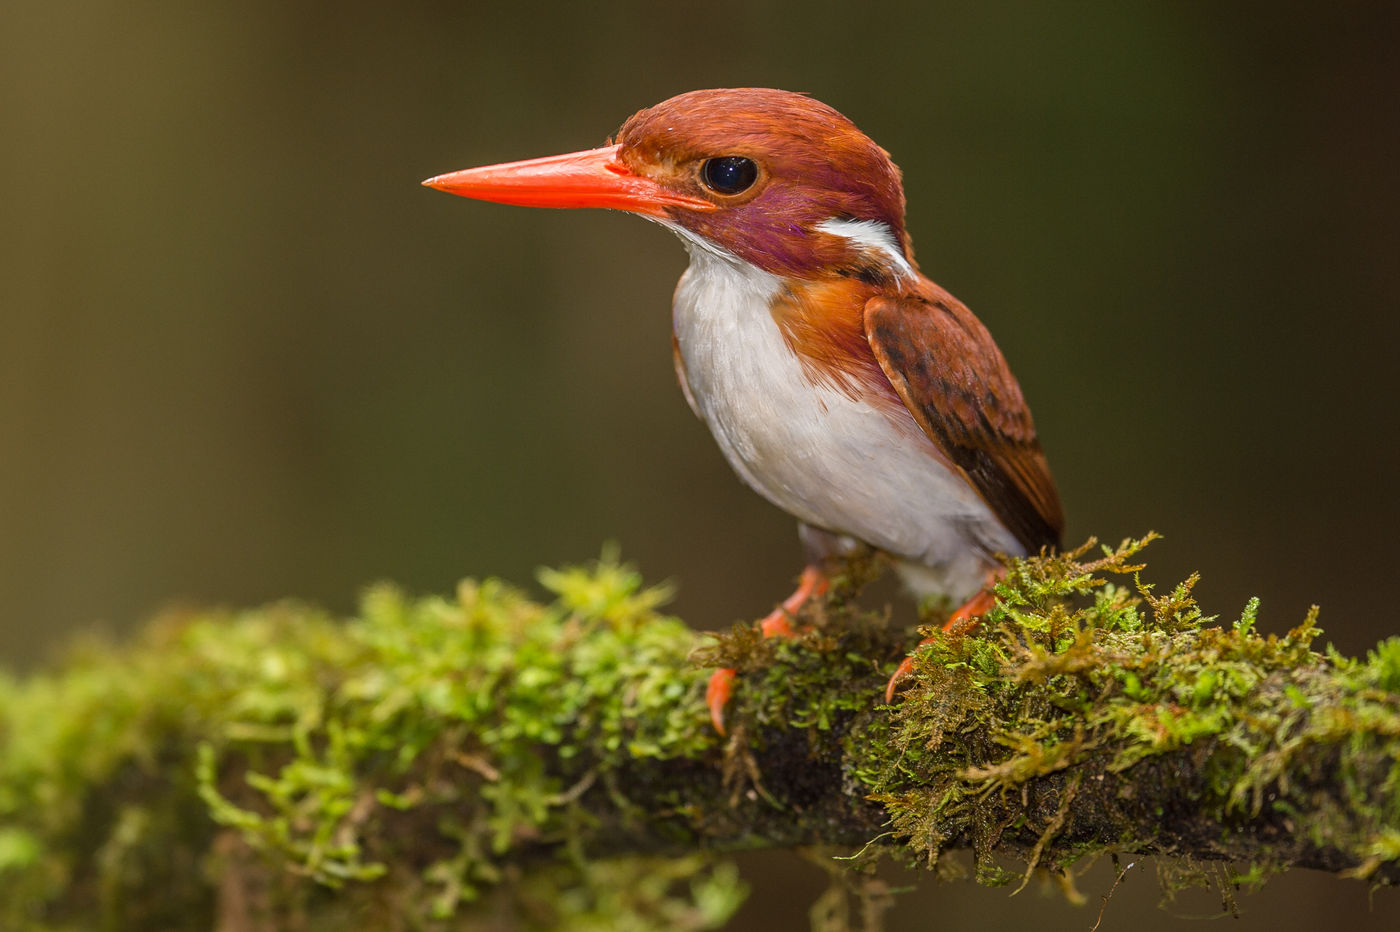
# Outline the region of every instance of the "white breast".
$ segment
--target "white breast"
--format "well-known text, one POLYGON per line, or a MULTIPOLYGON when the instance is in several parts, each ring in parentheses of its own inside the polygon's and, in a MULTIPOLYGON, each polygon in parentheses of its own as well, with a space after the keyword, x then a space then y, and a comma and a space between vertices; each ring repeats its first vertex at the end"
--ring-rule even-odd
POLYGON ((761 495, 808 524, 856 538, 935 571, 931 585, 957 595, 980 587, 991 550, 1019 554, 1023 549, 966 481, 937 460, 931 443, 907 412, 889 413, 831 387, 811 382, 768 309, 782 285, 781 279, 680 230, 690 250, 692 263, 680 281, 674 299, 673 326, 692 403, 737 473, 761 495))

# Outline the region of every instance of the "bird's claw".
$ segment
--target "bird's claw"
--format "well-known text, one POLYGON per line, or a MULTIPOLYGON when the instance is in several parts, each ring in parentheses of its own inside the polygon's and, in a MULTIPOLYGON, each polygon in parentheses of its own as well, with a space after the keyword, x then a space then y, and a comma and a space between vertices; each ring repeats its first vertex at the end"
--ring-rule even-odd
MULTIPOLYGON (((802 572, 797 589, 785 601, 757 624, 763 638, 796 636, 797 632, 793 624, 794 617, 810 599, 825 593, 829 585, 828 580, 820 568, 814 565, 807 565, 802 572)), ((725 733, 723 710, 730 698, 736 673, 733 668, 721 668, 712 673, 707 687, 706 700, 713 726, 722 737, 725 733)))
POLYGON ((886 704, 891 704, 898 684, 905 678, 912 673, 914 666, 914 660, 912 655, 905 657, 893 674, 887 684, 885 695, 886 704))
MULTIPOLYGON (((736 673, 733 668, 720 668, 711 675, 707 688, 706 699, 712 723, 717 733, 722 736, 726 734, 723 711, 731 696, 736 673)), ((764 638, 779 637, 794 637, 796 632, 786 606, 779 607, 759 622, 758 626, 764 638)))
MULTIPOLYGON (((955 636, 967 633, 975 627, 981 616, 995 607, 996 597, 992 587, 996 579, 994 575, 989 577, 987 585, 955 610, 941 629, 943 634, 955 636)), ((912 653, 903 659, 887 683, 885 698, 887 704, 892 703, 894 694, 900 682, 911 674, 914 668, 914 657, 912 653)), ((934 641, 937 637, 930 637, 923 640, 916 646, 916 650, 934 641)))
POLYGON ((942 628, 943 632, 951 634, 963 634, 975 627, 977 620, 993 608, 996 603, 995 592, 991 589, 992 581, 989 580, 988 586, 980 590, 954 611, 942 628))
POLYGON ((764 638, 779 637, 794 637, 796 632, 792 624, 792 619, 785 607, 779 607, 759 622, 759 628, 764 638))
POLYGON ((731 668, 720 668, 712 674, 707 685, 706 702, 713 726, 719 735, 724 736, 726 732, 724 725, 724 708, 729 700, 736 671, 731 668))

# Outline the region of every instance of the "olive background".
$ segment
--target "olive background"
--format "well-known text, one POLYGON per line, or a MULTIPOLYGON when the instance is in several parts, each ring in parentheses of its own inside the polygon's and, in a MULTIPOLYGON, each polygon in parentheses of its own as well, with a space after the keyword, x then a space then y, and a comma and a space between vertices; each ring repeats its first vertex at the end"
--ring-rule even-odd
MULTIPOLYGON (((1400 338, 1400 7, 1386 3, 798 3, 757 0, 743 5, 213 2, 77 2, 9 5, 0 18, 0 658, 12 669, 33 669, 75 630, 124 631, 171 602, 248 605, 293 594, 348 611, 365 584, 387 577, 418 591, 447 591, 461 575, 500 575, 530 586, 534 566, 590 559, 611 539, 653 579, 679 582, 674 610, 700 628, 759 616, 787 591, 800 565, 792 521, 740 485, 673 383, 668 304, 685 252, 664 230, 619 213, 535 211, 469 202, 418 187, 421 179, 447 170, 601 145, 632 111, 694 87, 761 85, 807 91, 842 111, 891 152, 906 174, 910 229, 923 270, 968 303, 994 332, 1029 397, 1067 508, 1070 541, 1161 532, 1147 576, 1166 586, 1200 569, 1203 606, 1230 619, 1256 594, 1265 631, 1283 631, 1319 602, 1327 639, 1353 654, 1392 632, 1398 518, 1395 359, 1400 338)), ((889 927, 1089 928, 1113 876, 1105 864, 1082 883, 1092 905, 1076 911, 1055 896, 929 882, 901 900, 889 927)), ((1330 877, 1296 872, 1244 900, 1239 928, 1388 927, 1400 900, 1330 877)), ((735 929, 792 928, 824 880, 791 854, 746 856, 754 892, 735 929)), ((1151 866, 1138 865, 1109 905, 1103 928, 1178 928, 1181 916, 1219 912, 1219 898, 1201 894, 1158 912, 1151 866)))

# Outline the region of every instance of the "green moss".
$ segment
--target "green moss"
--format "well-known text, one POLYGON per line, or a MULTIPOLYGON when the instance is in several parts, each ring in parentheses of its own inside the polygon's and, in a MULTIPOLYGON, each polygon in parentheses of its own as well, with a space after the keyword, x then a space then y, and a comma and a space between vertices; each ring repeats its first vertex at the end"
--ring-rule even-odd
MULTIPOLYGON (((1318 633, 1315 608, 1300 626, 1281 637, 1255 634, 1260 602, 1252 600, 1229 627, 1211 627, 1191 596, 1195 576, 1161 597, 1135 578, 1139 568, 1128 562, 1150 539, 1104 549, 1098 559, 1084 560, 1086 551, 1012 564, 979 639, 937 637, 920 655, 916 683, 894 715, 894 745, 924 748, 918 759, 903 758, 883 775, 887 785, 928 783, 928 789, 879 795, 916 853, 933 862, 946 841, 970 837, 979 862, 989 862, 992 845, 978 845, 978 838, 999 838, 1022 808, 1007 799, 1035 788, 1063 800, 1065 791, 1049 778, 1071 768, 1078 777, 1130 776, 1140 767, 1194 746, 1211 749, 1202 757, 1200 818, 1227 826, 1271 807, 1286 817, 1298 794, 1283 792, 1300 751, 1314 744, 1343 742, 1358 752, 1376 748, 1399 729, 1400 640, 1384 641, 1362 664, 1320 655, 1310 648, 1318 633), (993 741, 971 752, 959 735, 984 728, 993 741), (1109 582, 1108 576, 1134 576, 1132 589, 1109 582)), ((1394 763, 1379 797, 1373 784, 1353 784, 1336 822, 1318 831, 1318 841, 1343 842, 1370 870, 1400 855, 1393 845, 1400 763, 1394 763), (1356 815, 1373 830, 1356 835, 1356 815)), ((1105 826, 1098 844, 1054 846, 1038 841, 1031 860, 1055 850, 1051 866, 1062 867, 1089 851, 1124 847, 1151 850, 1151 839, 1126 820, 1120 835, 1105 826)), ((1261 876, 1278 868, 1262 861, 1254 869, 1261 876)))
MULTIPOLYGON (((411 598, 389 585, 369 589, 355 618, 340 620, 303 605, 167 616, 123 649, 82 644, 59 672, 0 683, 0 928, 114 927, 173 928, 206 925, 218 902, 318 928, 386 914, 413 928, 472 928, 473 916, 509 912, 522 927, 713 928, 735 909, 743 890, 729 867, 693 853, 708 846, 866 841, 894 829, 870 847, 933 866, 950 847, 971 846, 983 883, 1023 882, 1034 866, 1049 868, 1072 890, 1071 866, 1102 851, 1155 851, 1170 780, 1189 780, 1203 857, 1238 857, 1233 840, 1246 824, 1285 825, 1362 876, 1384 876, 1400 854, 1400 638, 1382 642, 1363 662, 1314 650, 1316 612, 1285 636, 1258 635, 1259 603, 1252 599, 1233 624, 1214 627, 1192 599, 1193 578, 1157 596, 1133 561, 1150 539, 1009 563, 996 606, 973 636, 932 635, 893 707, 883 706, 883 686, 913 638, 848 602, 879 561, 857 563, 801 621, 814 623, 792 640, 764 640, 747 624, 722 637, 698 636, 659 610, 667 596, 609 553, 592 567, 541 571, 547 605, 497 580, 463 582, 453 597, 411 598), (709 666, 739 669, 728 743, 710 729, 703 696, 709 666), (687 859, 611 857, 636 840, 687 859)), ((1284 864, 1284 837, 1252 849, 1246 880, 1268 876, 1284 864)))
MULTIPOLYGON (((167 783, 181 784, 207 806, 206 841, 218 824, 299 874, 329 887, 373 882, 405 858, 422 861, 416 881, 424 920, 448 915, 504 878, 501 856, 523 839, 562 837, 578 814, 577 791, 640 759, 695 757, 718 741, 703 725, 701 670, 680 673, 693 637, 679 621, 656 614, 666 590, 644 588, 637 574, 608 556, 594 567, 541 572, 541 581, 558 598, 541 606, 500 581, 464 582, 453 599, 410 599, 391 586, 369 589, 357 618, 343 623, 296 604, 240 615, 213 613, 162 619, 141 644, 115 654, 95 646, 79 652, 62 676, 1 680, 0 869, 7 891, 0 926, 19 929, 37 916, 62 914, 61 902, 84 883, 137 887, 150 879, 99 869, 63 844, 99 817, 94 789, 128 779, 164 793, 167 783), (375 829, 388 811, 420 813, 434 829, 421 851, 393 850, 375 829), (160 736, 197 739, 182 749, 153 745, 160 736)), ((575 859, 571 873, 543 872, 571 890, 594 889, 610 871, 645 875, 629 896, 669 915, 673 883, 655 884, 669 869, 635 860, 604 868, 575 859)), ((685 902, 692 928, 710 927, 732 906, 738 882, 704 869, 685 902)), ((114 815, 103 849, 107 862, 133 864, 152 822, 147 810, 131 806, 114 815)), ((560 914, 587 912, 577 897, 559 905, 560 914)))

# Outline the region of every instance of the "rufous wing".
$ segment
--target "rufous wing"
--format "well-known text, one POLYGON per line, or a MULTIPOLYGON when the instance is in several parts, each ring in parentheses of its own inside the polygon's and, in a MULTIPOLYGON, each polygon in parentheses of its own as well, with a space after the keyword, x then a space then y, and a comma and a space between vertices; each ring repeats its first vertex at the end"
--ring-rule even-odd
POLYGON ((884 374, 924 432, 963 473, 1000 520, 1029 551, 1059 546, 1064 522, 1061 502, 1020 388, 988 331, 966 307, 926 279, 921 293, 872 297, 864 306, 865 335, 884 374))

